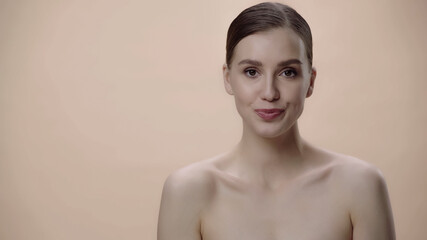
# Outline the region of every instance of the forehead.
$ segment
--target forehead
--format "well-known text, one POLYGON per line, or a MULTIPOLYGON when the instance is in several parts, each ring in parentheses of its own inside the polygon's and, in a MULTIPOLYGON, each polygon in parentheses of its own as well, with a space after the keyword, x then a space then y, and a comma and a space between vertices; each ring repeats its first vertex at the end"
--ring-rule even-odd
POLYGON ((288 28, 276 28, 271 30, 255 33, 244 38, 235 46, 234 53, 233 62, 239 62, 244 59, 248 59, 260 61, 265 64, 275 64, 282 61, 290 59, 299 59, 303 64, 307 64, 308 61, 305 55, 305 47, 301 38, 292 30, 288 28))

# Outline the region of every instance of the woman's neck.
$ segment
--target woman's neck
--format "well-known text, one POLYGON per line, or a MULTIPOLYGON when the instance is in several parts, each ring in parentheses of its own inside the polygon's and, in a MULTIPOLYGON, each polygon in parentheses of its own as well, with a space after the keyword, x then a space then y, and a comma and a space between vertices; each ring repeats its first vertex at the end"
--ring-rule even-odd
POLYGON ((249 130, 244 128, 241 140, 234 150, 236 162, 236 168, 240 169, 240 175, 244 175, 244 178, 261 184, 276 185, 276 183, 281 181, 285 178, 290 178, 294 176, 301 170, 303 159, 304 149, 306 145, 303 139, 300 137, 297 122, 286 133, 274 138, 266 138, 258 135, 249 130))

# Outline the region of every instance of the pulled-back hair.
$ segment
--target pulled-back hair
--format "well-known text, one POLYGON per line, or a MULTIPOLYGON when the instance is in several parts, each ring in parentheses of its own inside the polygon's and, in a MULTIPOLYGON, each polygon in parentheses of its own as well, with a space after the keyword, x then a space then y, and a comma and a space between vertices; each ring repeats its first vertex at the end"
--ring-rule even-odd
POLYGON ((292 29, 302 40, 304 44, 308 61, 311 67, 313 58, 312 47, 312 37, 310 28, 308 24, 302 16, 292 8, 286 5, 280 3, 264 2, 248 8, 242 11, 231 23, 227 33, 226 50, 226 62, 228 66, 230 66, 236 45, 245 37, 258 32, 265 31, 275 28, 282 27, 286 27, 292 29))

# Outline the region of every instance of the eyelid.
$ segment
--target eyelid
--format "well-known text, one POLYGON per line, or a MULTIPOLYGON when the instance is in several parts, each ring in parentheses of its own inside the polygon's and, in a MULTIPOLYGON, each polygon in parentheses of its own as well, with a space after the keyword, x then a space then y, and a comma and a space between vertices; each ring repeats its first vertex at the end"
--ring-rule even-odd
POLYGON ((257 67, 251 66, 247 66, 249 67, 245 67, 244 70, 245 71, 250 70, 254 70, 259 71, 257 67))
POLYGON ((258 76, 259 74, 260 76, 260 71, 255 67, 246 67, 248 68, 244 68, 243 72, 246 76, 250 78, 254 78, 258 76), (253 76, 248 75, 248 72, 251 71, 253 71, 251 70, 256 71, 257 75, 253 76))
MULTIPOLYGON (((287 66, 283 68, 281 69, 283 70, 278 71, 278 76, 281 76, 287 78, 294 78, 298 76, 298 71, 296 68, 287 66), (292 75, 293 76, 287 76, 283 74, 287 71, 291 71, 292 75)), ((248 77, 251 78, 255 78, 262 74, 261 73, 259 69, 257 67, 253 66, 248 66, 244 68, 243 69, 243 74, 248 77), (255 71, 256 73, 256 74, 252 76, 247 73, 250 71, 255 71)))
POLYGON ((291 71, 293 72, 293 76, 288 76, 284 75, 284 77, 291 78, 293 78, 297 76, 298 74, 297 70, 295 68, 289 67, 285 67, 285 68, 281 70, 279 75, 281 76, 282 75, 287 71, 291 71))

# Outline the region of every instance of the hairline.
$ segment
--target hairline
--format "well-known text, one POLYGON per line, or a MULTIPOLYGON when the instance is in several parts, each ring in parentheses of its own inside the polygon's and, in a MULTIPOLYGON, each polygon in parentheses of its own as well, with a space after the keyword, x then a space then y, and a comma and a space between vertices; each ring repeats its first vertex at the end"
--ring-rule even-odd
MULTIPOLYGON (((253 32, 240 39, 233 47, 232 50, 232 54, 229 60, 229 63, 227 63, 227 58, 226 60, 226 64, 229 69, 230 67, 235 55, 235 50, 238 44, 245 38, 255 34, 260 33, 271 31, 273 30, 282 28, 283 29, 288 29, 294 32, 299 38, 303 43, 304 49, 305 51, 303 52, 307 53, 307 48, 306 44, 304 40, 297 31, 295 31, 291 26, 290 28, 289 23, 285 23, 287 24, 283 24, 280 26, 273 26, 256 31, 253 32)), ((312 67, 312 63, 310 63, 310 60, 306 53, 305 55, 309 66, 310 67, 312 67)))

